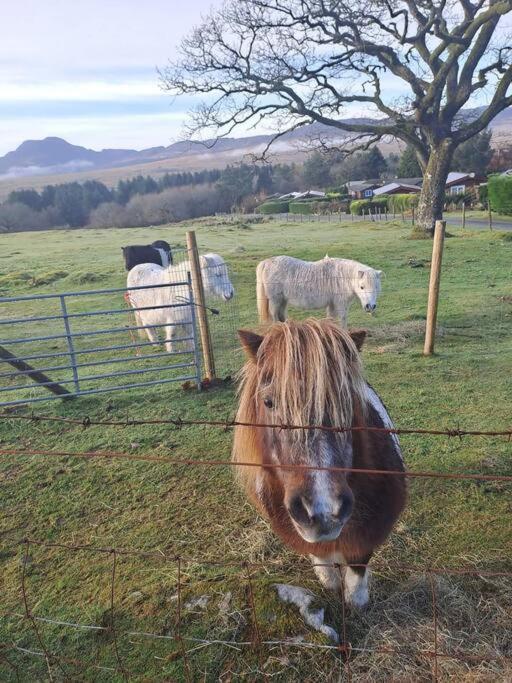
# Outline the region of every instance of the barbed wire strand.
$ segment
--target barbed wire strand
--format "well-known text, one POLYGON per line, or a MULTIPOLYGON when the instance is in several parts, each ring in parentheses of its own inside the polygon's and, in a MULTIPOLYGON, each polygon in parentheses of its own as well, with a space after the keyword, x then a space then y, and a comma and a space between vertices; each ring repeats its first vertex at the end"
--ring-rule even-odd
POLYGON ((393 470, 334 466, 314 465, 247 462, 227 460, 199 460, 140 454, 135 454, 112 451, 88 451, 82 452, 60 451, 48 451, 28 449, 0 449, 0 457, 5 456, 39 456, 51 458, 70 457, 89 459, 99 458, 108 460, 118 459, 132 461, 144 461, 166 463, 183 466, 214 467, 222 466, 235 467, 247 467, 269 469, 283 469, 299 471, 323 471, 347 474, 395 476, 410 478, 427 478, 447 480, 488 481, 512 482, 512 475, 467 473, 407 470, 393 470))
POLYGON ((91 419, 88 415, 80 418, 69 418, 61 416, 41 415, 34 414, 24 415, 0 412, 0 419, 14 419, 31 421, 60 422, 81 426, 85 428, 96 426, 111 426, 124 427, 161 424, 174 426, 177 430, 185 427, 194 426, 208 426, 221 428, 227 430, 237 427, 266 428, 276 429, 282 431, 288 430, 319 431, 337 433, 360 432, 370 432, 400 435, 417 434, 445 436, 450 438, 472 436, 505 437, 512 440, 512 427, 498 430, 483 430, 479 429, 471 430, 456 428, 446 429, 412 428, 393 428, 370 426, 359 426, 337 427, 322 425, 295 425, 279 423, 257 423, 235 420, 236 419, 218 420, 173 418, 147 419, 103 420, 91 419))

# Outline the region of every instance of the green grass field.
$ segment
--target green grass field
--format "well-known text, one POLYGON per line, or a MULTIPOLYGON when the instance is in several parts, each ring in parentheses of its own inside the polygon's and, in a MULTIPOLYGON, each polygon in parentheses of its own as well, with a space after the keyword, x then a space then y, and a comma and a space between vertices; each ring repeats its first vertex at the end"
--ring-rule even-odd
MULTIPOLYGON (((9 455, 0 457, 0 681, 123 681, 119 660, 133 681, 233 681, 238 680, 323 681, 349 680, 347 665, 328 639, 305 624, 296 607, 279 601, 273 584, 284 583, 310 588, 325 611, 326 624, 341 629, 340 599, 320 589, 307 560, 290 554, 248 505, 234 484, 230 467, 195 467, 155 461, 9 455), (26 537, 49 543, 138 549, 154 556, 117 556, 112 633, 112 554, 15 544, 26 537), (67 623, 36 621, 39 637, 24 615, 22 583, 32 615, 67 623), (57 658, 46 663, 41 642, 57 658), (254 563, 249 583, 244 562, 254 563), (176 554, 181 556, 179 596, 176 554), (101 627, 94 630, 66 624, 101 627)), ((436 355, 425 359, 422 352, 431 241, 410 239, 408 229, 395 224, 230 224, 213 220, 148 229, 58 231, 0 235, 0 296, 123 286, 125 279, 119 246, 161 239, 183 245, 186 228, 195 227, 201 250, 220 252, 231 265, 240 326, 256 326, 254 270, 259 259, 279 252, 313 260, 326 255, 354 258, 386 272, 377 314, 368 317, 354 303, 349 323, 370 330, 363 358, 368 378, 381 395, 398 427, 510 428, 512 337, 512 242, 508 234, 453 230, 445 246, 436 355)), ((347 613, 347 636, 353 648, 349 668, 354 681, 430 681, 434 663, 427 653, 434 648, 433 615, 427 567, 469 568, 491 571, 512 571, 512 486, 503 482, 411 479, 409 506, 393 535, 376 556, 371 605, 363 614, 347 613), (396 565, 415 565, 416 571, 397 570, 396 565), (400 655, 384 652, 399 647, 400 655)), ((443 574, 434 579, 437 600, 438 650, 444 653, 466 653, 472 657, 439 657, 440 681, 503 681, 511 679, 512 580, 443 574)), ((229 459, 231 433, 203 426, 178 430, 166 425, 85 428, 56 423, 28 422, 3 416, 0 421, 0 448, 76 452, 109 450, 181 460, 229 459)), ((103 419, 191 417, 223 420, 232 416, 237 402, 232 384, 200 393, 169 384, 123 392, 16 407, 10 415, 31 413, 103 419)), ((430 436, 405 436, 400 440, 410 470, 463 473, 512 474, 511 444, 500 438, 449 439, 430 436)), ((225 339, 217 352, 220 371, 225 376, 241 365, 242 355, 225 339)), ((25 305, 21 314, 37 315, 50 308, 25 305)))

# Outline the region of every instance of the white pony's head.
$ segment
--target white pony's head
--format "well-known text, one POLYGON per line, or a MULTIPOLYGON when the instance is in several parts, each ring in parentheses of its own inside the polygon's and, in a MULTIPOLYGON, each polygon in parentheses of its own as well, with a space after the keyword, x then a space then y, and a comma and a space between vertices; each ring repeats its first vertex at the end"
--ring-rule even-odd
POLYGON ((234 289, 229 277, 227 266, 224 260, 220 255, 211 253, 200 257, 201 269, 205 291, 208 294, 228 301, 234 297, 234 289))
POLYGON ((369 268, 357 270, 354 284, 355 292, 359 299, 362 307, 366 312, 371 313, 376 309, 378 296, 381 290, 381 279, 382 271, 369 268))

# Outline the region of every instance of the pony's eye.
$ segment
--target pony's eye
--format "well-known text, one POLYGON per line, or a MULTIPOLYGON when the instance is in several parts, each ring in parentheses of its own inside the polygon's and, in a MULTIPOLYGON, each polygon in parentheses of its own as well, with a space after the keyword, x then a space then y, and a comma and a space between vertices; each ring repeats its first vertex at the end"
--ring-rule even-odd
POLYGON ((272 400, 273 399, 266 397, 263 402, 266 408, 267 407, 269 409, 273 408, 274 404, 272 400))
POLYGON ((364 286, 361 286, 360 289, 363 290, 364 290, 364 286))

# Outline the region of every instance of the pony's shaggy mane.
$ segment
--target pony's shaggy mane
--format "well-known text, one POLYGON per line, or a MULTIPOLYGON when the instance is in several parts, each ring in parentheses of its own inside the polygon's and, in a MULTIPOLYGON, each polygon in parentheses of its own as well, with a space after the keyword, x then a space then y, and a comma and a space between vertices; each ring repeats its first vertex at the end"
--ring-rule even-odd
MULTIPOLYGON (((363 377, 359 353, 349 333, 331 320, 310 319, 305 321, 290 321, 273 324, 266 333, 255 358, 247 361, 242 372, 238 418, 243 421, 253 421, 257 413, 256 401, 271 398, 274 405, 273 418, 270 414, 268 419, 279 424, 300 425, 326 425, 345 428, 352 425, 355 410, 364 411, 366 404, 366 384, 363 377)), ((297 439, 306 439, 314 432, 297 430, 294 434, 297 439)))

